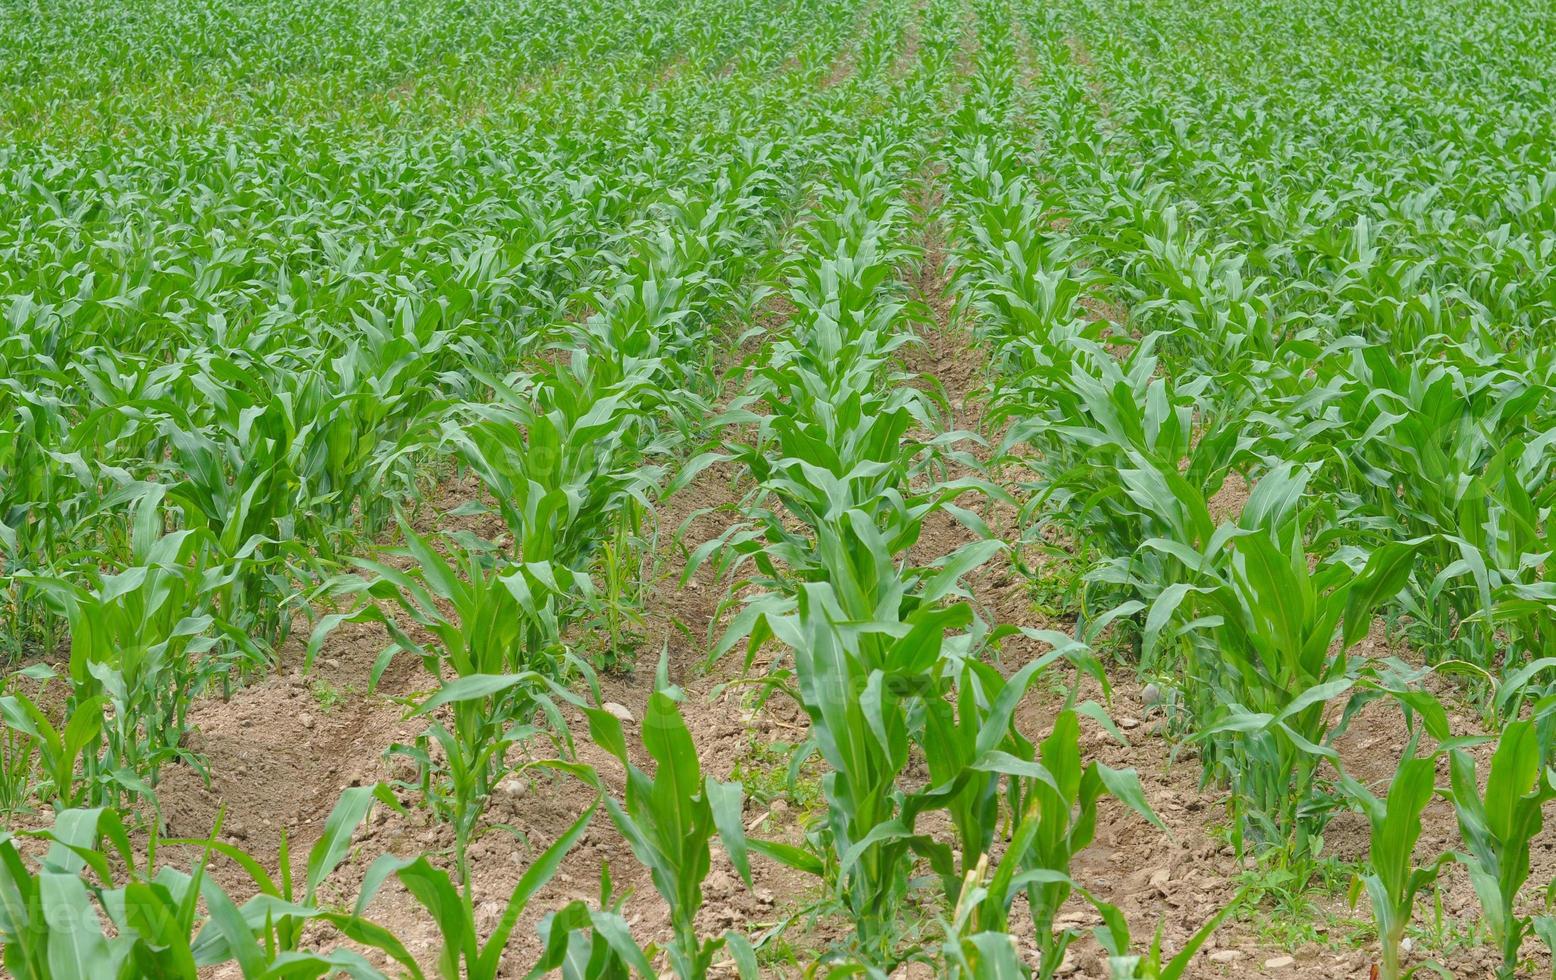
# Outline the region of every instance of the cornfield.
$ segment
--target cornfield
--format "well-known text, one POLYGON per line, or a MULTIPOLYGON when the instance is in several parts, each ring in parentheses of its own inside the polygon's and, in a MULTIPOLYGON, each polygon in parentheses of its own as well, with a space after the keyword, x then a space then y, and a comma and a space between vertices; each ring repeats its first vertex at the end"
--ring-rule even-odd
POLYGON ((1053 0, 309 0, 37 0, 0 5, 0 960, 16 978, 908 977, 1151 980, 1222 976, 1556 978, 1556 598, 1556 60, 1550 6, 1498 0, 1053 0))

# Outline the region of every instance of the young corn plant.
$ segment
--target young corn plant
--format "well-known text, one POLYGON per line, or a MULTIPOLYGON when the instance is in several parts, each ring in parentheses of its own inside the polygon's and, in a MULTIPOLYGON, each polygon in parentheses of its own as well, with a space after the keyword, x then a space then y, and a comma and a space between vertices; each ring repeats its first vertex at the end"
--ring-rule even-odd
POLYGON ((1187 975, 1194 957, 1224 921, 1241 907, 1244 895, 1240 892, 1205 922, 1172 957, 1163 961, 1162 938, 1163 924, 1158 926, 1149 946, 1144 953, 1134 953, 1127 920, 1115 906, 1101 902, 1094 903, 1104 920, 1103 925, 1093 930, 1093 934, 1108 955, 1108 968, 1111 980, 1180 980, 1187 975))
MULTIPOLYGON (((651 776, 632 763, 619 718, 599 708, 585 708, 592 739, 621 762, 626 774, 625 794, 620 802, 610 794, 595 769, 580 763, 553 762, 547 764, 579 776, 600 792, 610 818, 637 858, 649 871, 655 887, 669 909, 673 937, 666 950, 675 975, 683 980, 705 980, 720 950, 728 951, 743 978, 756 977, 754 952, 745 937, 733 931, 705 939, 699 935, 695 919, 703 903, 702 885, 711 867, 711 841, 716 833, 736 870, 749 886, 751 877, 742 811, 742 789, 739 783, 725 783, 703 774, 694 743, 677 707, 681 692, 666 683, 662 663, 658 689, 650 696, 642 725, 642 744, 657 768, 651 776)), ((591 919, 591 925, 598 933, 601 923, 591 919)))
POLYGON ((1465 850, 1454 856, 1468 871, 1490 933, 1501 954, 1498 977, 1509 980, 1517 975, 1522 942, 1534 927, 1530 916, 1518 913, 1518 896, 1529 876, 1531 843, 1543 827, 1545 806, 1556 797, 1556 771, 1543 764, 1537 725, 1528 719, 1509 722, 1498 738, 1484 792, 1480 790, 1474 758, 1460 748, 1449 752, 1452 797, 1465 850))
MULTIPOLYGON (((1111 932, 1096 931, 1103 944, 1122 958, 1129 948, 1128 930, 1116 910, 1079 889, 1069 874, 1072 860, 1093 838, 1098 800, 1105 794, 1112 795, 1159 827, 1160 822, 1146 802, 1136 774, 1131 770, 1115 770, 1095 762, 1083 767, 1080 759, 1078 713, 1067 708, 1056 718, 1050 735, 1035 749, 1017 736, 1018 756, 996 750, 969 769, 1007 774, 1012 827, 1003 853, 996 859, 986 846, 948 893, 953 915, 941 924, 947 936, 941 950, 950 975, 970 979, 988 976, 1026 977, 1034 974, 1018 954, 1008 919, 1018 896, 1028 899, 1039 957, 1035 975, 1044 980, 1056 976, 1070 945, 1081 933, 1071 928, 1053 931, 1055 912, 1075 892, 1100 909, 1111 932)), ((1206 938, 1219 918, 1203 931, 1206 938)), ((1130 968, 1142 960, 1133 956, 1130 968)))
POLYGON ((308 851, 301 890, 294 879, 290 841, 283 832, 276 860, 277 874, 273 877, 259 860, 235 845, 214 839, 206 840, 171 840, 166 843, 200 846, 235 863, 250 879, 258 892, 239 907, 211 905, 212 918, 196 937, 193 950, 199 959, 216 963, 234 958, 247 974, 260 964, 299 952, 306 924, 319 913, 318 892, 321 885, 350 854, 355 833, 369 817, 375 802, 398 812, 402 808, 385 783, 345 789, 325 821, 323 833, 308 851))
MULTIPOLYGON (((49 597, 70 627, 66 724, 51 749, 56 786, 66 774, 65 754, 80 758, 83 802, 99 803, 151 797, 161 768, 175 759, 198 767, 201 761, 183 745, 189 708, 195 696, 228 673, 231 665, 221 653, 219 644, 258 653, 248 637, 218 617, 207 592, 208 570, 202 568, 202 535, 186 529, 162 534, 161 495, 150 494, 140 497, 133 512, 131 565, 118 573, 97 575, 90 585, 60 577, 28 576, 28 581, 49 597), (97 715, 98 722, 88 722, 82 715, 97 715)), ((51 723, 18 694, 5 710, 9 725, 45 739, 51 723)))
MULTIPOLYGON (((956 848, 963 865, 949 874, 939 867, 949 903, 958 903, 960 885, 980 859, 992 853, 1000 826, 1001 800, 1019 798, 1018 778, 1043 774, 1036 761, 1038 751, 1014 724, 1015 708, 1034 682, 1059 661, 1086 672, 1106 687, 1105 675, 1085 644, 1054 631, 1022 630, 1027 638, 1046 643, 1051 649, 1006 678, 998 667, 965 654, 949 660, 943 668, 943 678, 954 683, 945 697, 924 701, 925 725, 916 740, 923 752, 931 783, 954 827, 956 848)), ((1098 714, 1097 705, 1088 702, 1076 709, 1098 714)), ((1011 631, 1009 627, 993 631, 991 640, 1011 631)))
POLYGON ((74 797, 73 786, 76 780, 76 763, 83 749, 99 732, 102 720, 100 703, 90 704, 79 720, 71 717, 62 732, 21 688, 26 680, 38 685, 38 694, 55 676, 46 665, 35 665, 0 679, 0 812, 11 818, 31 805, 36 791, 41 800, 53 799, 63 808, 70 808, 74 797), (62 791, 55 792, 55 785, 63 786, 62 791))
MULTIPOLYGON (((1012 421, 1001 451, 1010 456, 1022 444, 1035 451, 1024 462, 1041 476, 1028 507, 1037 517, 1037 533, 1050 526, 1066 531, 1096 551, 1102 560, 1086 579, 1105 594, 1152 602, 1166 587, 1189 577, 1175 553, 1145 546, 1152 540, 1167 539, 1197 550, 1209 545, 1215 526, 1207 503, 1226 480, 1238 455, 1242 421, 1236 405, 1214 411, 1215 391, 1210 378, 1174 381, 1161 377, 1155 349, 1160 335, 1150 335, 1120 363, 1098 342, 1078 337, 1045 349, 1043 359, 1020 377, 1002 381, 993 415, 1012 421)), ((1092 618, 1107 608, 1106 604, 1082 600, 1081 614, 1092 618)))
POLYGON ((392 932, 367 918, 367 909, 392 874, 437 927, 439 938, 434 976, 441 980, 495 980, 502 973, 505 946, 529 902, 556 874, 563 859, 583 835, 597 807, 591 806, 530 864, 508 897, 496 927, 482 940, 473 894, 468 886, 462 888, 444 871, 432 865, 424 855, 406 859, 385 853, 368 867, 352 913, 324 912, 318 916, 355 943, 383 952, 399 965, 412 980, 428 980, 417 959, 392 932))
POLYGON ((651 505, 647 495, 661 474, 658 468, 642 463, 640 446, 651 438, 646 410, 658 401, 645 370, 613 382, 594 361, 577 358, 574 363, 551 367, 545 374, 511 384, 491 379, 496 401, 462 406, 463 417, 445 422, 443 439, 487 486, 508 526, 514 555, 525 564, 585 571, 600 542, 610 539, 623 507, 632 500, 645 509, 651 505))
POLYGON ((898 781, 912 750, 922 703, 945 693, 939 669, 953 642, 948 632, 971 624, 971 610, 964 602, 942 607, 921 606, 903 620, 854 620, 843 611, 845 601, 831 584, 808 583, 799 591, 797 613, 773 623, 777 635, 792 649, 799 700, 810 717, 813 743, 830 768, 822 778, 822 790, 828 804, 824 834, 835 860, 837 896, 856 924, 860 954, 868 961, 886 969, 893 964, 899 909, 908 889, 910 868, 917 854, 949 871, 945 847, 915 828, 919 816, 942 802, 934 786, 915 791, 904 790, 898 781))
POLYGON ((1341 774, 1340 790, 1366 815, 1372 832, 1365 871, 1354 879, 1350 897, 1353 907, 1362 889, 1368 892, 1380 943, 1380 960, 1377 974, 1380 980, 1403 980, 1416 970, 1403 970, 1401 960, 1402 944, 1413 915, 1417 895, 1434 884, 1449 855, 1439 855, 1421 867, 1415 864, 1414 850, 1422 829, 1421 815, 1436 793, 1436 759, 1431 757, 1415 757, 1408 751, 1392 778, 1386 798, 1380 799, 1349 775, 1341 774))
POLYGON ((531 971, 531 977, 557 970, 565 980, 630 980, 634 972, 641 977, 656 976, 653 962, 658 952, 656 946, 640 947, 631 934, 631 928, 622 913, 625 897, 614 894, 609 864, 602 866, 599 898, 594 906, 579 898, 542 918, 537 928, 546 943, 545 951, 531 971))
POLYGON ((38 834, 51 845, 36 871, 28 868, 11 833, 0 838, 0 893, 6 898, 0 909, 0 941, 5 969, 19 980, 62 980, 66 977, 109 978, 132 974, 195 977, 196 963, 191 947, 204 869, 202 861, 191 877, 166 868, 154 875, 137 869, 128 835, 111 810, 62 810, 52 830, 38 834), (124 859, 129 879, 116 887, 110 867, 111 858, 124 859), (105 928, 99 909, 108 914, 111 928, 105 928), (87 874, 89 870, 101 876, 95 883, 87 874), (98 849, 105 842, 111 850, 98 849))
POLYGON ((56 727, 45 712, 25 694, 17 692, 0 698, 0 716, 4 721, 8 734, 30 742, 36 751, 44 780, 39 788, 40 798, 52 801, 56 810, 71 809, 82 803, 95 801, 101 794, 101 787, 84 772, 88 767, 80 765, 100 737, 107 698, 99 696, 78 703, 63 726, 56 727))
POLYGON ((1008 790, 1013 826, 1007 848, 991 878, 988 893, 980 910, 980 924, 984 929, 1004 930, 1014 897, 1023 892, 1027 899, 1039 956, 1037 976, 1043 980, 1055 976, 1077 931, 1071 928, 1054 930, 1054 918, 1074 889, 1069 870, 1075 855, 1089 845, 1095 832, 1098 800, 1105 794, 1115 797, 1154 825, 1166 829, 1147 803, 1135 771, 1117 770, 1097 762, 1082 764, 1079 745, 1079 715, 1068 709, 1055 718, 1051 732, 1038 746, 1037 767, 1029 777, 1012 779, 1008 790))
MULTIPOLYGON (((214 839, 187 842, 203 849, 191 872, 157 864, 157 840, 154 834, 144 862, 139 861, 129 834, 112 810, 60 810, 51 829, 28 834, 50 844, 35 870, 28 867, 11 833, 0 836, 0 960, 9 974, 21 980, 108 980, 128 976, 153 976, 195 980, 204 969, 236 960, 245 976, 320 976, 339 973, 361 980, 381 980, 382 974, 354 951, 306 952, 277 943, 275 928, 290 929, 292 921, 318 915, 319 910, 260 897, 241 911, 207 872, 214 839)), ((336 864, 344 854, 344 845, 325 847, 336 864)))
POLYGON ((1403 604, 1417 643, 1434 659, 1459 659, 1489 671, 1517 658, 1516 644, 1531 638, 1514 616, 1498 623, 1492 612, 1497 593, 1535 584, 1542 551, 1539 510, 1529 491, 1547 481, 1549 435, 1542 423, 1541 402, 1548 399, 1549 382, 1532 375, 1517 359, 1489 356, 1458 344, 1433 342, 1431 358, 1401 363, 1386 347, 1368 346, 1353 350, 1336 404, 1348 424, 1330 434, 1351 466, 1345 488, 1356 494, 1358 517, 1380 517, 1401 529, 1402 536, 1429 537, 1403 604))

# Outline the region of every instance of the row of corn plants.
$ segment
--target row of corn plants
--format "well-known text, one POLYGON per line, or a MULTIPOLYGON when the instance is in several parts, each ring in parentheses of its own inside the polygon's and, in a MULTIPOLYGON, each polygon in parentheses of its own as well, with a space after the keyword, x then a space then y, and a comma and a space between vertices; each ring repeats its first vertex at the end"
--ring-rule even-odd
POLYGON ((958 4, 931 4, 925 13, 920 70, 906 79, 892 123, 883 123, 870 141, 836 151, 830 175, 818 187, 789 278, 790 318, 752 360, 748 388, 723 416, 731 435, 686 471, 720 460, 736 463, 751 481, 741 520, 695 555, 688 575, 706 560, 737 583, 729 624, 715 646, 715 657, 743 646, 746 666, 774 696, 794 698, 809 718, 810 732, 794 763, 817 757, 827 812, 808 826, 801 844, 749 841, 755 851, 821 877, 827 888, 821 907, 843 914, 855 938, 829 955, 832 969, 882 975, 911 960, 929 961, 956 975, 1055 975, 1077 931, 1054 924, 1060 907, 1077 889, 1068 874, 1071 860, 1092 838, 1100 798, 1111 793, 1153 820, 1135 774, 1081 759, 1077 706, 1065 704, 1042 739, 1030 740, 1016 723, 1016 711, 1036 679, 1062 663, 1090 668, 1086 647, 1063 634, 1031 633, 1049 652, 1018 667, 997 662, 1001 641, 1017 630, 988 624, 976 614, 964 578, 1002 550, 965 496, 1002 497, 987 480, 947 476, 976 437, 947 429, 948 404, 902 365, 927 314, 910 299, 901 275, 917 262, 906 192, 940 110, 959 96, 952 79, 966 11, 958 4), (949 519, 968 529, 968 542, 948 553, 921 557, 915 548, 929 522, 949 519), (914 930, 912 907, 923 900, 941 905, 943 922, 938 941, 914 930), (1013 937, 1028 933, 1039 957, 1028 964, 1013 937), (1025 898, 1029 924, 1012 925, 1016 898, 1025 898), (932 813, 947 818, 950 834, 931 832, 932 813), (915 886, 914 867, 923 864, 932 887, 915 886))

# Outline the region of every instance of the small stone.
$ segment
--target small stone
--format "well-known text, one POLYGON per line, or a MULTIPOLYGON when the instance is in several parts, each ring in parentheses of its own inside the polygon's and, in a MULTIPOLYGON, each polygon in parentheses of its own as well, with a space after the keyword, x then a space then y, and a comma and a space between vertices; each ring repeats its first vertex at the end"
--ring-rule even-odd
POLYGON ((775 902, 775 898, 773 894, 769 889, 759 886, 754 889, 753 893, 757 902, 764 906, 772 906, 775 902))
POLYGON ((1227 949, 1215 951, 1209 954, 1208 958, 1213 962, 1222 963, 1233 963, 1243 958, 1244 954, 1240 950, 1227 949))
POLYGON ((305 730, 312 730, 315 723, 313 717, 307 713, 302 713, 299 717, 299 722, 305 730))
POLYGON ((769 814, 772 821, 776 823, 782 821, 789 813, 789 805, 787 801, 780 798, 772 801, 769 808, 769 814))
POLYGON ((498 784, 497 789, 499 793, 511 799, 523 796, 528 788, 526 780, 516 776, 510 776, 498 784))
POLYGON ((1148 707, 1156 705, 1160 703, 1162 698, 1160 688, 1154 683, 1149 683, 1141 690, 1141 702, 1148 707))
POLYGON ((1287 968, 1293 965, 1296 961, 1293 957, 1288 955, 1267 959, 1264 964, 1265 968, 1271 970, 1278 970, 1287 968))
POLYGON ((240 821, 232 821, 227 828, 229 836, 236 840, 246 840, 248 837, 248 830, 245 824, 240 821))
POLYGON ((1132 717, 1124 717, 1119 720, 1120 727, 1125 730, 1132 730, 1138 728, 1140 724, 1139 720, 1132 717))
POLYGON ((605 702, 601 705, 601 709, 612 715, 624 724, 630 724, 635 722, 635 718, 632 712, 625 706, 616 702, 605 702))

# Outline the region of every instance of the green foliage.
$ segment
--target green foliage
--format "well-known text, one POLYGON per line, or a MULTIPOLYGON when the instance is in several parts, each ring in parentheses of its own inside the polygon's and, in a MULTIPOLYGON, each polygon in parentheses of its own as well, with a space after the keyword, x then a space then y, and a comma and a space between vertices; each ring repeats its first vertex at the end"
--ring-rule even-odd
POLYGON ((1037 746, 1035 757, 1029 746, 1024 760, 1012 763, 1009 793, 1013 825, 1005 851, 982 882, 974 875, 974 892, 958 896, 958 902, 971 904, 965 925, 985 935, 1006 933, 1011 906, 1019 895, 1026 895, 1039 955, 1037 975, 1045 980, 1056 975, 1069 945, 1080 934, 1072 928, 1054 929, 1055 915, 1076 888, 1070 876, 1071 860, 1091 842, 1096 826, 1098 802, 1104 794, 1112 795, 1158 826, 1162 826, 1146 802, 1138 777, 1132 770, 1115 770, 1096 762, 1083 765, 1080 754, 1078 714, 1067 710, 1058 716, 1048 737, 1037 746))
POLYGON ((351 837, 376 797, 389 799, 381 787, 364 787, 348 791, 327 822, 325 833, 310 851, 305 894, 294 899, 284 848, 282 885, 278 888, 252 857, 214 839, 177 842, 202 848, 191 872, 156 864, 157 841, 154 836, 142 863, 126 829, 110 809, 68 809, 58 812, 52 829, 28 834, 50 844, 35 869, 29 868, 10 833, 0 840, 0 938, 6 970, 20 980, 162 976, 194 980, 200 969, 235 960, 247 977, 346 975, 364 980, 379 980, 384 976, 357 953, 342 949, 316 953, 297 949, 303 921, 323 915, 312 903, 316 887, 347 855, 351 837), (265 890, 239 908, 207 872, 211 855, 218 851, 238 862, 265 890))
MULTIPOLYGON (((744 847, 818 875, 859 933, 814 972, 882 974, 916 958, 954 975, 1022 975, 1006 920, 1018 895, 1031 906, 1044 976, 1073 937, 1053 925, 1105 793, 1145 811, 1138 781, 1080 757, 1077 714, 1107 715, 1071 693, 1042 741, 1023 735, 1016 707, 1074 667, 1107 686, 1092 649, 1173 687, 1173 728, 1201 747, 1206 778, 1228 786, 1257 880, 1304 906, 1331 812, 1348 804, 1367 814, 1374 841, 1364 873, 1388 975, 1435 863, 1417 867, 1410 847, 1434 780, 1412 745, 1383 799, 1338 772, 1338 737, 1363 704, 1388 694, 1447 752, 1466 865, 1509 974, 1529 933, 1552 941, 1551 917, 1525 914, 1530 844, 1555 789, 1556 543, 1556 184, 1545 13, 1538 5, 1224 0, 928 1, 408 0, 404 3, 108 0, 0 13, 0 660, 23 673, 0 684, 0 812, 55 811, 44 859, 3 839, 5 966, 15 975, 190 974, 225 956, 249 976, 374 975, 358 956, 301 950, 304 924, 326 922, 417 975, 403 943, 364 917, 376 891, 395 877, 439 925, 441 975, 495 975, 514 922, 582 830, 586 815, 527 874, 494 936, 476 938, 470 851, 494 788, 537 732, 566 745, 570 686, 634 654, 656 505, 715 464, 734 479, 726 530, 690 555, 686 572, 729 585, 712 658, 741 645, 757 691, 795 699, 811 723, 789 769, 816 773, 822 800, 798 844, 742 840, 738 790, 703 777, 669 691, 656 694, 643 732, 654 775, 635 769, 615 721, 590 709, 591 733, 627 766, 627 792, 604 803, 673 912, 672 969, 700 977, 720 950, 754 970, 754 950, 694 930, 714 832, 744 872, 744 847), (406 708, 427 729, 404 747, 427 811, 455 831, 452 867, 415 855, 376 865, 354 915, 314 907, 368 801, 348 792, 299 883, 212 839, 188 876, 130 854, 128 824, 155 831, 158 783, 171 765, 203 766, 188 730, 192 703, 278 664, 298 617, 314 621, 305 669, 343 621, 383 624, 393 643, 369 675, 374 688, 397 652, 421 661, 406 708), (1445 684, 1457 680, 1498 745, 1485 791, 1437 696, 1366 639, 1379 619, 1445 684), (976 580, 1006 562, 1072 630, 1020 631, 992 622, 976 580), (970 405, 942 379, 946 313, 990 361, 981 433, 957 431, 970 405), (203 872, 216 851, 241 865, 260 893, 239 905, 203 872), (910 912, 936 885, 945 903, 940 947, 923 946, 910 912)), ((543 967, 579 977, 650 973, 661 950, 633 939, 608 873, 596 902, 571 901, 545 919, 543 967)), ((1135 951, 1117 911, 1103 907, 1102 940, 1120 977, 1177 976, 1220 915, 1175 956, 1135 951)))
POLYGON ((1332 801, 1319 782, 1321 763, 1339 758, 1330 741, 1339 723, 1330 704, 1353 688, 1357 676, 1346 652, 1369 632, 1375 608, 1400 590, 1409 572, 1416 542, 1390 543, 1369 554, 1360 569, 1340 560, 1312 565, 1305 549, 1298 503, 1309 481, 1306 472, 1288 467, 1268 473, 1249 498, 1238 525, 1222 525, 1200 556, 1163 541, 1156 546, 1176 553, 1203 578, 1169 586, 1153 604, 1145 628, 1147 650, 1166 632, 1190 636, 1188 658, 1200 687, 1193 692, 1201 728, 1196 737, 1210 743, 1207 759, 1232 783, 1239 812, 1263 846, 1283 849, 1300 862, 1317 854, 1332 801))

